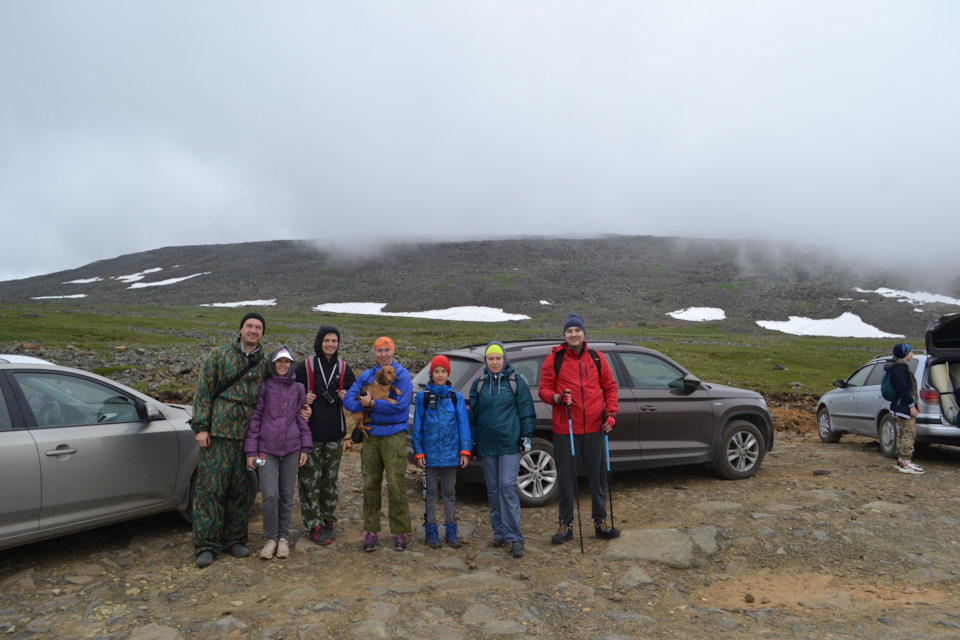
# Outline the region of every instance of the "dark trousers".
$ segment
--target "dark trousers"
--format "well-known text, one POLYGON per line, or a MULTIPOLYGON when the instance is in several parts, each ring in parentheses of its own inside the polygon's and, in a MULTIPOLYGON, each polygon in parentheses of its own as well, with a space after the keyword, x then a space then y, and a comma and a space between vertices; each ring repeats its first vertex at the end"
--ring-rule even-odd
POLYGON ((211 437, 210 447, 200 449, 193 513, 193 537, 196 554, 206 551, 220 553, 236 543, 247 544, 248 522, 246 508, 248 496, 245 459, 243 455, 243 440, 217 437, 211 437))
MULTIPOLYGON (((576 468, 579 473, 586 473, 590 488, 592 504, 592 516, 595 522, 607 519, 606 505, 608 492, 606 470, 606 451, 603 431, 574 436, 574 446, 576 454, 576 468)), ((562 435, 553 433, 554 454, 557 466, 559 491, 559 519, 563 522, 572 522, 574 515, 574 500, 576 488, 576 479, 574 471, 574 462, 571 451, 569 434, 562 435)))

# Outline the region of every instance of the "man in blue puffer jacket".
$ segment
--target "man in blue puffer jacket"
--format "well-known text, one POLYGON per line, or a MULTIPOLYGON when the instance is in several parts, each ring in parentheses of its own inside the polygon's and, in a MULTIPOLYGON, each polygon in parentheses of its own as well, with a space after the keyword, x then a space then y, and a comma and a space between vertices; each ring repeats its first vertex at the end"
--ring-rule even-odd
POLYGON ((406 549, 406 537, 411 531, 410 511, 405 492, 405 474, 407 463, 406 439, 413 386, 411 377, 407 369, 394 360, 395 346, 390 337, 380 337, 374 343, 375 366, 363 372, 350 388, 343 400, 344 407, 350 412, 357 413, 371 410, 365 424, 369 429, 361 450, 361 471, 363 478, 364 551, 373 552, 379 545, 382 482, 385 474, 388 492, 388 510, 390 531, 393 535, 393 549, 398 552, 406 549), (373 399, 370 394, 359 396, 365 386, 373 382, 380 369, 388 364, 394 368, 397 378, 394 385, 398 393, 390 392, 393 402, 383 399, 373 399))
POLYGON ((465 467, 468 463, 473 446, 468 419, 466 403, 462 395, 449 385, 450 361, 446 356, 438 355, 430 362, 430 381, 414 401, 415 411, 412 439, 416 462, 424 471, 424 525, 426 542, 431 549, 441 548, 436 519, 437 485, 438 475, 441 482, 445 520, 445 538, 450 547, 457 548, 461 547, 455 517, 455 485, 458 466, 465 467))

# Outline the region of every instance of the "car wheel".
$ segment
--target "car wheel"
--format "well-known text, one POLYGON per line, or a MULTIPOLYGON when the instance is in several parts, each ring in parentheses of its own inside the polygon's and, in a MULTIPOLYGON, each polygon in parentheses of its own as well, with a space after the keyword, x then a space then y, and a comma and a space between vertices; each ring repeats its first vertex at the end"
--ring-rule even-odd
POLYGON ((895 417, 891 414, 886 414, 881 421, 878 432, 878 437, 880 449, 883 455, 888 458, 895 458, 897 454, 897 426, 895 417))
POLYGON ((521 460, 518 475, 518 483, 520 503, 522 507, 532 507, 546 505, 555 499, 559 488, 557 482, 557 469, 552 442, 539 438, 531 438, 531 451, 524 454, 521 460))
POLYGON ((751 423, 741 420, 734 420, 724 430, 719 443, 718 459, 716 469, 721 476, 728 479, 741 479, 753 476, 762 463, 766 449, 764 441, 758 429, 751 423))
POLYGON ((839 441, 842 435, 833 431, 829 413, 825 407, 820 409, 817 415, 817 419, 818 435, 823 443, 831 444, 839 441))
MULTIPOLYGON (((197 470, 194 470, 188 489, 188 494, 186 506, 180 513, 181 515, 188 523, 193 524, 193 515, 194 499, 197 481, 197 470)), ((252 513, 259 487, 258 477, 256 472, 246 472, 246 478, 248 494, 247 501, 247 515, 252 513)))

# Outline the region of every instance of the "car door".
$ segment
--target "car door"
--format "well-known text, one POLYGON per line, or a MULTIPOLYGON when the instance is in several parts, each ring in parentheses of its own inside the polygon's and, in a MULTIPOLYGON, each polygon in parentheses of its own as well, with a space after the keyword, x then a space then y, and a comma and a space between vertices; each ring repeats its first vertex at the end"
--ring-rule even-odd
POLYGON ((8 546, 17 538, 29 537, 38 530, 41 502, 41 487, 40 464, 36 443, 24 425, 6 382, 0 372, 0 485, 3 489, 3 499, 0 504, 0 547, 8 546))
MULTIPOLYGON (((620 384, 620 415, 617 422, 617 430, 621 425, 621 417, 636 416, 639 449, 645 466, 658 466, 661 462, 672 464, 685 460, 696 462, 706 460, 712 445, 716 438, 714 420, 709 393, 701 387, 690 389, 683 386, 682 379, 687 374, 656 354, 645 353, 619 352, 619 357, 627 374, 620 384)), ((618 448, 624 449, 632 445, 626 442, 617 442, 618 448)))
POLYGON ((14 372, 13 381, 29 411, 28 424, 39 453, 41 480, 41 503, 39 526, 44 530, 68 527, 74 523, 95 521, 143 510, 151 510, 172 500, 178 472, 178 453, 176 432, 166 420, 145 421, 140 417, 136 399, 99 381, 71 373, 30 370, 14 372))
MULTIPOLYGON (((878 363, 870 362, 853 373, 844 383, 844 387, 838 387, 838 391, 831 395, 828 407, 835 426, 843 431, 861 434, 865 433, 865 423, 858 412, 861 392, 865 391, 869 394, 870 388, 866 386, 878 363)), ((873 391, 879 395, 879 379, 873 391)), ((875 435, 876 429, 871 426, 869 434, 875 435)), ((875 413, 870 416, 870 424, 872 425, 875 413)))

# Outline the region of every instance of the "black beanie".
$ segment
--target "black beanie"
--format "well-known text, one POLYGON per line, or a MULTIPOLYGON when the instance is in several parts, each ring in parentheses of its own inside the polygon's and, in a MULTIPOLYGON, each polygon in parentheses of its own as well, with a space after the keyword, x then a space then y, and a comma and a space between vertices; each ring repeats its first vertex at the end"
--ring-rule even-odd
POLYGON ((266 329, 266 324, 264 319, 262 315, 256 312, 250 312, 245 315, 241 321, 240 326, 241 330, 248 319, 256 319, 260 321, 263 327, 263 332, 265 335, 266 329))
POLYGON ((572 327, 577 327, 585 333, 585 324, 581 316, 577 314, 571 314, 566 320, 564 324, 564 333, 568 329, 572 327))
POLYGON ((341 339, 341 335, 338 329, 332 326, 321 326, 317 333, 314 345, 315 352, 317 356, 324 356, 322 349, 322 342, 324 337, 328 334, 332 333, 336 335, 339 343, 341 339))

